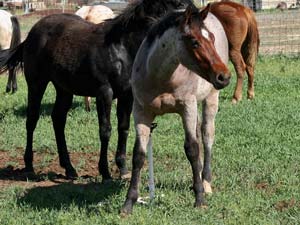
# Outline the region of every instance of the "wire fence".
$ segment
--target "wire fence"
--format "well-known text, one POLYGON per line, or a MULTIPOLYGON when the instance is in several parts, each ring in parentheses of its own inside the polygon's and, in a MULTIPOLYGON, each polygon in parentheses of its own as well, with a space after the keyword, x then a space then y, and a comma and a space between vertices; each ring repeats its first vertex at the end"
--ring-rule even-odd
MULTIPOLYGON (((260 37, 260 54, 265 55, 283 54, 288 55, 300 55, 300 0, 289 0, 285 2, 280 1, 256 0, 241 0, 241 3, 253 9, 256 13, 256 17, 258 22, 260 37)), ((55 13, 67 12, 68 13, 73 13, 82 5, 104 4, 117 13, 121 12, 126 7, 126 2, 115 2, 111 1, 108 3, 101 3, 94 0, 47 0, 41 1, 27 0, 23 2, 22 9, 14 8, 10 7, 10 11, 19 10, 19 16, 23 31, 23 36, 26 36, 26 33, 37 20, 44 16, 55 13), (26 9, 28 13, 25 13, 26 9)), ((201 0, 201 4, 206 4, 206 0, 201 0)))

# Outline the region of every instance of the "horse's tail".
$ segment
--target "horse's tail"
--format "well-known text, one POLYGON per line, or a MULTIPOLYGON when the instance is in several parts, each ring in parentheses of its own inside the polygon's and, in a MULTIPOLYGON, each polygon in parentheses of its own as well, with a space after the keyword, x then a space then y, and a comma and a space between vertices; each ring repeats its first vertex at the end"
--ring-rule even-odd
POLYGON ((248 30, 246 39, 243 45, 242 52, 246 65, 253 66, 255 65, 257 56, 258 55, 260 42, 258 27, 257 22, 255 16, 255 15, 249 8, 249 10, 247 14, 248 18, 248 30))
POLYGON ((11 49, 14 48, 20 44, 21 40, 21 34, 20 25, 18 20, 17 17, 13 16, 11 16, 12 28, 13 28, 12 31, 12 35, 10 47, 11 49))
POLYGON ((11 49, 8 49, 0 51, 0 74, 8 70, 17 68, 18 66, 22 66, 23 62, 23 48, 24 42, 22 43, 16 47, 11 49))

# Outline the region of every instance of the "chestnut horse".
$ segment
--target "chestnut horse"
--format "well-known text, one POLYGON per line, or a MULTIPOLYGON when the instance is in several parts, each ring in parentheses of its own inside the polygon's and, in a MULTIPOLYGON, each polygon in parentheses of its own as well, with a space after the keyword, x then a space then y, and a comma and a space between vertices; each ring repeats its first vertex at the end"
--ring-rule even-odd
POLYGON ((210 165, 212 144, 214 139, 214 119, 218 109, 218 90, 223 88, 229 84, 230 74, 226 65, 228 61, 228 45, 226 35, 222 26, 216 17, 209 13, 209 5, 200 12, 195 6, 191 5, 183 12, 177 12, 169 15, 153 27, 143 42, 136 56, 132 70, 132 87, 134 98, 133 111, 136 133, 136 138, 133 153, 133 162, 131 182, 121 214, 127 214, 132 212, 133 205, 138 197, 138 187, 141 169, 144 163, 146 150, 149 139, 151 124, 157 115, 162 115, 166 113, 176 113, 181 116, 185 133, 184 149, 192 168, 193 180, 193 187, 195 195, 195 206, 200 207, 204 205, 203 192, 211 192, 211 172, 210 165), (199 121, 197 105, 197 101, 202 101, 202 124, 201 131, 204 148, 204 166, 200 177, 200 173, 202 168, 199 150, 200 146, 198 134, 198 125, 199 121))
MULTIPOLYGON (((21 37, 20 26, 17 18, 8 12, 4 10, 0 10, 0 50, 12 48, 16 47, 21 41, 21 37)), ((8 92, 12 91, 13 94, 17 90, 16 69, 10 69, 9 72, 8 80, 6 88, 6 92, 8 92)))
MULTIPOLYGON (((96 5, 92 6, 83 6, 78 10, 75 13, 75 14, 88 21, 93 23, 98 24, 103 22, 108 19, 111 19, 115 17, 115 15, 111 9, 105 6, 101 5, 96 5)), ((91 97, 85 97, 85 105, 86 111, 90 111, 91 97)))
POLYGON ((211 12, 219 19, 223 26, 226 33, 229 44, 229 55, 234 67, 237 74, 237 81, 232 101, 234 104, 242 99, 243 78, 246 70, 248 77, 248 86, 247 95, 248 99, 254 99, 254 71, 256 60, 258 54, 259 42, 259 36, 257 24, 254 12, 250 9, 240 4, 234 2, 226 1, 222 1, 220 2, 216 2, 211 4, 211 12))
POLYGON ((33 165, 33 134, 39 118, 39 114, 42 98, 49 82, 53 83, 56 90, 56 98, 53 110, 51 115, 55 134, 60 163, 65 170, 67 177, 72 178, 78 176, 70 160, 66 143, 64 130, 68 112, 72 104, 73 94, 96 97, 96 103, 99 125, 99 137, 101 142, 100 157, 98 167, 103 179, 111 179, 108 167, 108 147, 112 129, 110 119, 112 103, 113 99, 117 99, 118 139, 116 158, 116 163, 120 171, 121 176, 127 175, 128 171, 126 167, 126 146, 130 122, 130 117, 133 99, 130 79, 133 62, 139 47, 154 21, 168 12, 186 7, 190 0, 141 0, 128 5, 122 13, 113 19, 101 24, 94 24, 84 20, 77 15, 69 14, 54 14, 43 18, 33 26, 24 42, 13 49, 0 51, 0 72, 13 68, 22 63, 28 90, 28 102, 26 128, 27 132, 27 142, 24 156, 25 166, 25 171, 34 172, 33 165))

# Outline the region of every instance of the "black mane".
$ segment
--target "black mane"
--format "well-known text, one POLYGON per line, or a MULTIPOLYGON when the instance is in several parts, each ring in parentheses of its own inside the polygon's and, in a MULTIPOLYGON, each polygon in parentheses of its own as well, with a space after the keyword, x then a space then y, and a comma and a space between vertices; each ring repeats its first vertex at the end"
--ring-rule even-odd
POLYGON ((150 44, 154 41, 156 37, 161 37, 166 30, 172 27, 177 26, 178 26, 180 21, 180 17, 185 13, 183 12, 175 12, 167 14, 165 17, 162 18, 156 23, 152 26, 148 33, 147 38, 147 43, 150 44))
MULTIPOLYGON (((134 21, 136 17, 136 12, 141 8, 142 4, 142 2, 137 1, 137 2, 129 4, 124 10, 123 12, 116 17, 107 21, 106 26, 108 30, 105 36, 105 41, 106 43, 117 42, 123 34, 124 32, 128 31, 130 27, 128 26, 133 26, 132 21, 134 21)), ((136 27, 140 24, 135 24, 136 27)))
POLYGON ((107 21, 106 26, 107 32, 106 30, 105 41, 107 43, 112 43, 119 42, 121 37, 125 34, 127 34, 130 32, 140 31, 146 29, 152 25, 156 21, 167 12, 173 9, 183 9, 189 4, 193 4, 191 0, 137 0, 126 7, 122 13, 113 19, 107 21))

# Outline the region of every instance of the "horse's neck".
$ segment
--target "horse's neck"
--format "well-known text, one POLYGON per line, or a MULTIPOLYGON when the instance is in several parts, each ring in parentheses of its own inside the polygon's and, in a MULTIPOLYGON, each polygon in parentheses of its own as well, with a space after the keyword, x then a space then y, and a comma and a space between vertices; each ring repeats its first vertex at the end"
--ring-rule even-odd
POLYGON ((146 36, 148 30, 147 29, 143 29, 138 32, 133 32, 123 36, 122 38, 121 36, 121 41, 126 48, 128 52, 133 61, 138 51, 141 44, 146 36))
POLYGON ((179 65, 179 62, 177 50, 177 46, 176 42, 179 38, 179 33, 175 28, 171 28, 166 31, 161 37, 155 39, 151 45, 148 56, 146 61, 146 65, 147 71, 148 76, 154 76, 162 80, 168 80, 179 65))

